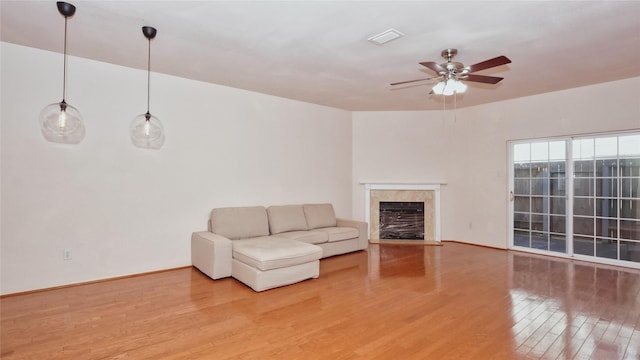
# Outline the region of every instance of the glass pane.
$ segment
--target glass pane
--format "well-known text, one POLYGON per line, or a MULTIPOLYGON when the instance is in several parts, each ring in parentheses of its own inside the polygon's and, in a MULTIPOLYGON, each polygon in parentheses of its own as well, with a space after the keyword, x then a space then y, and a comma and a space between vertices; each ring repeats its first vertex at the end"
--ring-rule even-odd
POLYGON ((515 196, 514 201, 514 211, 523 212, 529 212, 530 210, 530 198, 525 196, 515 196))
POLYGON ((636 134, 632 135, 624 135, 619 137, 619 156, 636 156, 640 155, 640 134, 636 134))
POLYGON ((549 163, 549 172, 551 177, 560 177, 558 176, 564 177, 565 175, 566 169, 566 162, 564 161, 554 161, 549 163))
POLYGON ((514 179, 514 194, 523 195, 529 195, 530 193, 530 180, 528 179, 514 179))
POLYGON ((574 237, 574 253, 578 254, 594 256, 594 242, 593 238, 585 237, 574 237))
POLYGON ((625 199, 621 201, 621 206, 620 213, 621 211, 620 217, 627 219, 640 219, 640 200, 633 200, 625 199))
POLYGON ((550 239, 549 243, 550 249, 551 251, 560 252, 566 253, 566 237, 561 235, 554 234, 550 234, 550 239))
POLYGON ((632 197, 636 198, 640 198, 640 178, 621 178, 621 196, 624 198, 628 198, 632 197))
POLYGON ((562 197, 551 197, 550 200, 550 211, 548 211, 552 214, 565 214, 566 212, 565 206, 566 202, 566 199, 562 197))
POLYGON ((562 141, 553 141, 549 142, 549 159, 556 160, 562 160, 566 159, 566 143, 563 139, 562 141))
POLYGON ((607 159, 603 160, 596 160, 596 177, 614 177, 618 176, 617 170, 618 168, 617 159, 607 159))
POLYGON ((541 160, 545 161, 549 159, 548 148, 548 142, 541 142, 539 143, 532 143, 531 146, 531 160, 534 161, 541 161, 541 160))
POLYGON ((540 197, 532 197, 531 200, 531 212, 534 213, 545 213, 545 202, 548 198, 540 197))
POLYGON ((525 213, 514 213, 514 228, 516 229, 520 229, 529 230, 530 228, 529 218, 529 214, 525 213))
POLYGON ((596 228, 596 235, 603 237, 617 238, 618 234, 618 223, 617 219, 599 218, 595 220, 596 228))
POLYGON ((574 205, 573 211, 575 215, 594 216, 594 200, 591 198, 574 198, 574 205))
POLYGON ((565 233, 566 231, 566 220, 565 216, 550 216, 550 232, 557 233, 565 233))
POLYGON ((576 177, 593 177, 594 175, 594 161, 592 160, 582 160, 580 161, 575 161, 574 164, 574 173, 576 177))
POLYGON ((548 195, 549 193, 549 180, 544 178, 541 178, 537 179, 531 179, 531 194, 534 195, 548 195))
POLYGON ((514 230, 514 245, 518 246, 529 247, 530 247, 529 239, 530 233, 526 231, 520 231, 516 230, 515 232, 514 230))
POLYGON ((620 241, 620 260, 632 261, 635 262, 640 262, 640 242, 620 241))
POLYGON ((538 215, 532 214, 531 217, 531 230, 536 231, 548 231, 548 224, 546 223, 543 215, 538 215))
POLYGON ((529 163, 521 164, 523 163, 518 163, 514 164, 514 177, 517 178, 526 178, 530 177, 530 167, 529 163))
POLYGON ((620 238, 640 241, 640 220, 620 220, 620 238))
POLYGON ((546 162, 537 162, 535 163, 531 163, 531 177, 534 178, 540 178, 547 177, 548 175, 548 163, 546 162))
POLYGON ((618 218, 618 202, 616 199, 608 198, 598 198, 595 200, 596 206, 596 216, 601 217, 609 217, 618 218))
POLYGON ((594 219, 592 218, 574 217, 573 222, 574 232, 575 234, 590 235, 594 235, 594 219))
POLYGON ((544 250, 548 250, 549 249, 548 240, 548 234, 544 233, 536 233, 532 232, 531 235, 531 248, 544 250))
POLYGON ((524 144, 514 144, 513 149, 513 161, 516 162, 529 162, 530 160, 530 145, 531 144, 528 143, 524 144))
POLYGON ((618 178, 596 178, 596 196, 607 197, 617 197, 617 186, 618 178))
POLYGON ((573 140, 572 146, 573 152, 573 157, 576 159, 586 159, 593 158, 594 154, 594 139, 589 138, 587 139, 579 139, 573 140))
POLYGON ((618 142, 617 144, 618 136, 612 137, 600 137, 595 139, 595 157, 617 157, 618 151, 618 142))
POLYGON ((634 176, 635 177, 640 177, 640 158, 629 158, 627 159, 620 159, 619 164, 620 162, 620 172, 621 176, 628 177, 634 176))
POLYGON ((566 179, 562 177, 558 178, 552 179, 549 180, 549 192, 551 195, 562 196, 566 195, 565 185, 566 181, 566 179))
POLYGON ((594 196, 594 178, 585 178, 581 179, 577 178, 574 181, 574 196, 594 196))
POLYGON ((618 251, 618 245, 617 240, 601 239, 596 239, 596 256, 601 257, 613 259, 618 259, 617 249, 618 251))

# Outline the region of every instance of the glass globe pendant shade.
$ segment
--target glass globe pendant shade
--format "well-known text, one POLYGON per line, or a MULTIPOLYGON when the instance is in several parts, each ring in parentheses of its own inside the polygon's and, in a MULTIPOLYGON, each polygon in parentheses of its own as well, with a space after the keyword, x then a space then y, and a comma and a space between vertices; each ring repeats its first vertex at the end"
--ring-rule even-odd
POLYGON ((130 135, 132 143, 136 146, 141 148, 156 149, 161 148, 164 142, 164 130, 162 125, 158 118, 148 113, 136 116, 131 123, 130 128, 130 135))
POLYGON ((52 142, 68 144, 78 144, 84 139, 85 133, 85 126, 80 112, 74 107, 68 104, 64 100, 59 103, 54 103, 47 106, 41 111, 39 118, 41 131, 45 139, 52 142))

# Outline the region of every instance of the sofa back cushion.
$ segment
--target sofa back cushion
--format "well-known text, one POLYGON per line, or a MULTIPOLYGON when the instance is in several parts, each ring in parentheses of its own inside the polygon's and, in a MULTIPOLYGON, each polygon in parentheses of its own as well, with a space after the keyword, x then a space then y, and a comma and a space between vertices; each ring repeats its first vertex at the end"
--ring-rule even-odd
POLYGON ((332 204, 304 204, 303 208, 307 223, 308 229, 313 229, 325 227, 331 227, 336 226, 337 222, 332 204))
POLYGON ((267 210, 270 230, 271 234, 276 234, 291 231, 307 230, 307 224, 302 205, 283 205, 279 206, 270 206, 267 210))
POLYGON ((211 231, 218 234, 233 240, 269 235, 269 225, 266 208, 261 206, 254 207, 240 207, 216 208, 211 211, 211 231))

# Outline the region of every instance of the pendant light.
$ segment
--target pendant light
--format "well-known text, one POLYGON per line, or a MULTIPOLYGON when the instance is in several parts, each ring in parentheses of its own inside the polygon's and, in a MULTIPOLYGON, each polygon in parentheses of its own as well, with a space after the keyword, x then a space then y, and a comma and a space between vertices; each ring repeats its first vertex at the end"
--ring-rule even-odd
POLYGON ((76 144, 81 142, 85 135, 85 128, 82 117, 78 110, 65 101, 66 93, 67 44, 67 20, 75 14, 76 9, 74 5, 64 2, 57 2, 57 6, 59 13, 65 17, 64 46, 63 88, 62 101, 58 103, 54 103, 47 106, 40 113, 39 120, 42 133, 45 139, 52 142, 70 144, 76 144))
POLYGON ((150 114, 149 109, 150 87, 150 74, 151 40, 156 37, 157 31, 155 28, 149 26, 145 26, 141 28, 143 34, 148 40, 148 69, 147 73, 148 77, 147 86, 147 113, 136 116, 131 123, 130 128, 130 134, 132 143, 136 146, 141 148, 158 149, 164 144, 164 131, 161 123, 158 118, 150 114))

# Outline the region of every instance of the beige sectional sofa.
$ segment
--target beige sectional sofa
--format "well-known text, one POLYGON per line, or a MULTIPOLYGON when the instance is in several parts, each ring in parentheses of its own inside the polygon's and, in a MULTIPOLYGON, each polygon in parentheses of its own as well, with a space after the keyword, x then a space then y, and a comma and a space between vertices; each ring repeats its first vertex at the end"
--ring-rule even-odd
POLYGON ((208 231, 193 232, 191 242, 192 265, 213 279, 218 279, 231 276, 247 285, 256 291, 261 291, 290 284, 319 276, 319 259, 340 254, 366 249, 368 243, 366 222, 336 218, 332 204, 305 204, 303 205, 291 205, 243 207, 216 208, 211 211, 208 231))

